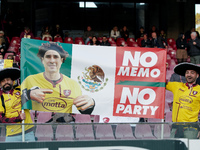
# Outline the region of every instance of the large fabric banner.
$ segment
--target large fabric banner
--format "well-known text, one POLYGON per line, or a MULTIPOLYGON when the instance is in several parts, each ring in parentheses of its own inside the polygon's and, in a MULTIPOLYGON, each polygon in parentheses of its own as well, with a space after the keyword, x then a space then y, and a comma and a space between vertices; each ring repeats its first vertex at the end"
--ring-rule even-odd
MULTIPOLYGON (((35 110, 57 112, 72 113, 79 113, 79 109, 72 103, 75 97, 81 95, 87 95, 94 99, 95 105, 92 114, 98 115, 111 116, 133 117, 156 118, 164 118, 165 91, 166 69, 166 50, 162 49, 154 48, 122 47, 92 46, 88 45, 81 45, 61 43, 56 44, 67 52, 67 57, 65 61, 60 64, 56 62, 57 68, 61 74, 61 78, 57 81, 47 78, 54 75, 50 73, 47 77, 47 71, 54 67, 50 65, 51 63, 45 60, 39 50, 44 43, 50 43, 47 41, 29 39, 22 39, 21 46, 21 72, 22 94, 25 94, 26 99, 23 103, 23 109, 31 109, 35 110), (53 92, 46 91, 42 104, 30 99, 29 95, 31 91, 36 89, 52 89, 53 92)), ((58 58, 51 58, 55 60, 58 58)))

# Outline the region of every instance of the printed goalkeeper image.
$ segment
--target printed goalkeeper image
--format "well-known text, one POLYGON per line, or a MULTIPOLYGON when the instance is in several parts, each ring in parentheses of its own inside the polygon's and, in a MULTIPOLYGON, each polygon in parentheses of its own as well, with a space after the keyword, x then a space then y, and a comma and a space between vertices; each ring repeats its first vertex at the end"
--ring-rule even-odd
POLYGON ((165 66, 166 52, 164 49, 152 48, 141 48, 106 46, 94 46, 52 42, 30 39, 22 39, 21 46, 21 76, 22 108, 42 111, 64 113, 76 113, 100 115, 107 117, 126 117, 163 118, 164 107, 165 77, 166 71, 165 66))
MULTIPOLYGON (((71 59, 67 57, 69 57, 73 48, 69 47, 65 47, 66 50, 64 50, 62 46, 57 43, 51 42, 44 43, 39 43, 38 48, 33 47, 33 51, 36 55, 26 54, 26 56, 30 56, 30 62, 32 58, 31 66, 29 70, 36 73, 29 73, 32 75, 27 75, 22 83, 22 103, 25 108, 26 104, 29 109, 41 111, 60 112, 68 113, 72 113, 72 105, 75 105, 80 112, 86 114, 91 114, 94 108, 95 104, 94 99, 86 95, 82 95, 81 89, 79 85, 75 80, 71 79, 64 74, 60 73, 61 69, 61 65, 65 62, 71 64, 71 59), (65 51, 67 50, 70 52, 65 51), (68 59, 68 61, 65 60, 68 59)), ((69 73, 70 67, 69 68, 65 68, 64 72, 69 73)))

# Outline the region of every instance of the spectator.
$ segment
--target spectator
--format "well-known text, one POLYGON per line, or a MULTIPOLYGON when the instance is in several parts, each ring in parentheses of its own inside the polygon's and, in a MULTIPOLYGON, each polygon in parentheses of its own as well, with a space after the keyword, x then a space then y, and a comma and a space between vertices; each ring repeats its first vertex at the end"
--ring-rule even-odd
POLYGON ((43 41, 45 37, 49 37, 52 38, 52 28, 49 26, 47 25, 42 28, 42 32, 41 35, 43 41))
POLYGON ((93 36, 91 40, 90 41, 90 45, 97 45, 95 46, 100 45, 100 42, 98 41, 96 36, 93 36))
POLYGON ((164 30, 162 29, 160 32, 160 37, 162 37, 165 41, 167 38, 167 36, 164 30))
POLYGON ((57 37, 61 37, 63 40, 63 32, 59 24, 56 24, 56 26, 53 32, 53 36, 54 38, 57 37))
POLYGON ((23 37, 24 38, 34 39, 34 36, 32 32, 31 32, 29 27, 24 27, 24 31, 22 33, 21 31, 20 37, 20 41, 23 37))
POLYGON ((18 68, 19 68, 19 66, 15 60, 15 56, 13 55, 9 55, 8 54, 7 59, 13 60, 13 67, 18 68))
POLYGON ((0 33, 0 38, 3 38, 5 41, 5 49, 6 51, 9 45, 8 39, 7 38, 4 33, 5 32, 1 30, 0 33))
POLYGON ((114 38, 115 42, 117 38, 120 37, 120 32, 118 31, 118 27, 116 26, 115 25, 111 31, 110 36, 110 37, 114 38))
POLYGON ((176 55, 176 56, 178 63, 185 62, 187 62, 187 58, 188 58, 186 49, 187 47, 187 42, 184 34, 182 33, 181 33, 176 41, 177 50, 176 55))
POLYGON ((2 53, 0 53, 0 60, 4 59, 4 57, 2 53))
POLYGON ((111 45, 108 41, 106 36, 103 36, 102 42, 99 44, 102 46, 111 46, 111 45))
POLYGON ((191 38, 189 42, 188 41, 187 52, 190 57, 190 59, 191 63, 198 64, 200 64, 200 39, 197 38, 197 34, 196 32, 192 32, 191 34, 191 38))
POLYGON ((93 32, 91 26, 87 26, 87 31, 84 32, 83 39, 85 42, 85 44, 89 43, 87 42, 90 41, 95 34, 94 31, 93 32))
POLYGON ((150 41, 151 45, 150 43, 151 47, 156 48, 167 48, 167 44, 166 40, 162 39, 161 37, 157 37, 157 36, 156 32, 152 32, 152 39, 150 41))
POLYGON ((140 29, 138 33, 137 34, 137 38, 143 38, 145 33, 144 27, 140 27, 140 29))
POLYGON ((0 37, 0 53, 4 55, 7 49, 6 50, 6 46, 5 41, 3 37, 0 37))
POLYGON ((151 44, 149 38, 148 40, 147 34, 144 34, 143 36, 143 40, 141 42, 141 46, 144 47, 150 47, 151 44))
POLYGON ((168 82, 166 86, 166 89, 170 91, 174 94, 173 104, 172 115, 172 121, 175 122, 187 122, 188 124, 181 125, 179 124, 173 124, 172 127, 171 134, 171 138, 176 138, 174 137, 180 138, 184 138, 195 139, 199 138, 199 128, 198 124, 193 123, 198 122, 198 118, 200 102, 200 92, 199 94, 200 89, 200 85, 196 84, 196 81, 199 76, 200 71, 200 67, 194 64, 185 62, 179 64, 174 68, 174 72, 178 74, 178 75, 185 76, 186 80, 186 83, 178 82, 168 82))
POLYGON ((128 37, 129 39, 129 32, 126 26, 124 26, 121 30, 120 34, 122 39, 123 37, 126 42, 128 37))
POLYGON ((160 35, 155 25, 154 24, 149 32, 149 37, 151 37, 153 32, 157 33, 156 34, 156 35, 160 35))
POLYGON ((191 38, 191 33, 194 32, 195 32, 195 28, 193 26, 190 30, 186 31, 185 36, 186 40, 191 38))
MULTIPOLYGON (((33 123, 30 114, 29 110, 25 109, 23 114, 21 111, 21 100, 20 96, 21 91, 19 86, 14 88, 13 86, 14 80, 17 80, 20 76, 20 70, 17 68, 5 68, 0 71, 0 84, 2 88, 1 94, 0 109, 0 123, 20 123, 24 120, 24 123, 33 123)), ((20 124, 18 125, 6 125, 6 142, 9 142, 22 141, 22 127, 20 124)), ((34 132, 33 134, 34 126, 32 125, 25 125, 25 141, 35 141, 34 132)))

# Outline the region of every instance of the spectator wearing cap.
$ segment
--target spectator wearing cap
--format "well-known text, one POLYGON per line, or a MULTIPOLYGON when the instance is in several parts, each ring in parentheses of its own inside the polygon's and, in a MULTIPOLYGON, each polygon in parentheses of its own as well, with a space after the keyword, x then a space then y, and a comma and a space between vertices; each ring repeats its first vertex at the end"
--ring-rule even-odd
MULTIPOLYGON (((14 87, 14 80, 15 80, 19 79, 20 75, 20 70, 17 68, 5 68, 0 71, 0 85, 2 89, 0 95, 0 119, 0 123, 15 123, 20 125, 7 125, 6 128, 6 142, 9 142, 22 141, 22 127, 20 124, 24 119, 24 123, 33 123, 30 114, 29 110, 25 109, 23 114, 21 108, 21 93, 20 86, 14 87)), ((25 141, 35 141, 34 133, 33 132, 34 126, 32 125, 25 125, 25 141)))
POLYGON ((24 27, 24 31, 22 33, 21 31, 20 37, 20 41, 23 37, 24 38, 34 39, 34 36, 32 32, 31 32, 29 27, 24 27))
POLYGON ((191 38, 189 42, 188 41, 187 52, 189 57, 190 55, 190 59, 191 63, 198 64, 200 64, 200 39, 197 38, 197 34, 196 32, 192 32, 191 34, 191 38))
POLYGON ((174 96, 173 97, 172 121, 173 122, 186 122, 188 123, 184 125, 182 124, 173 124, 172 127, 171 134, 171 138, 176 138, 174 137, 180 138, 184 138, 195 139, 199 138, 199 127, 197 123, 195 122, 198 122, 198 117, 200 105, 200 85, 196 84, 196 81, 199 76, 200 72, 200 67, 194 64, 185 62, 181 63, 176 66, 175 65, 174 71, 175 73, 181 76, 185 76, 186 82, 187 83, 179 82, 168 82, 166 86, 166 89, 172 92, 174 96))

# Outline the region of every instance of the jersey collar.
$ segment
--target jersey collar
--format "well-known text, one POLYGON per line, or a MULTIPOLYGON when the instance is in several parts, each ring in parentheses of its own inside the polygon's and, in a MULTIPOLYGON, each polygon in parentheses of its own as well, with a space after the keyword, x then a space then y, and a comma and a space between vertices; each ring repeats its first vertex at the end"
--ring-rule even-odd
POLYGON ((55 82, 54 82, 46 77, 44 72, 43 74, 44 78, 54 86, 52 87, 56 87, 56 84, 60 83, 63 79, 63 74, 60 73, 60 79, 55 82))
POLYGON ((196 82, 194 85, 193 83, 191 87, 190 87, 188 83, 186 83, 186 85, 188 88, 189 89, 192 87, 193 87, 197 86, 196 82))

